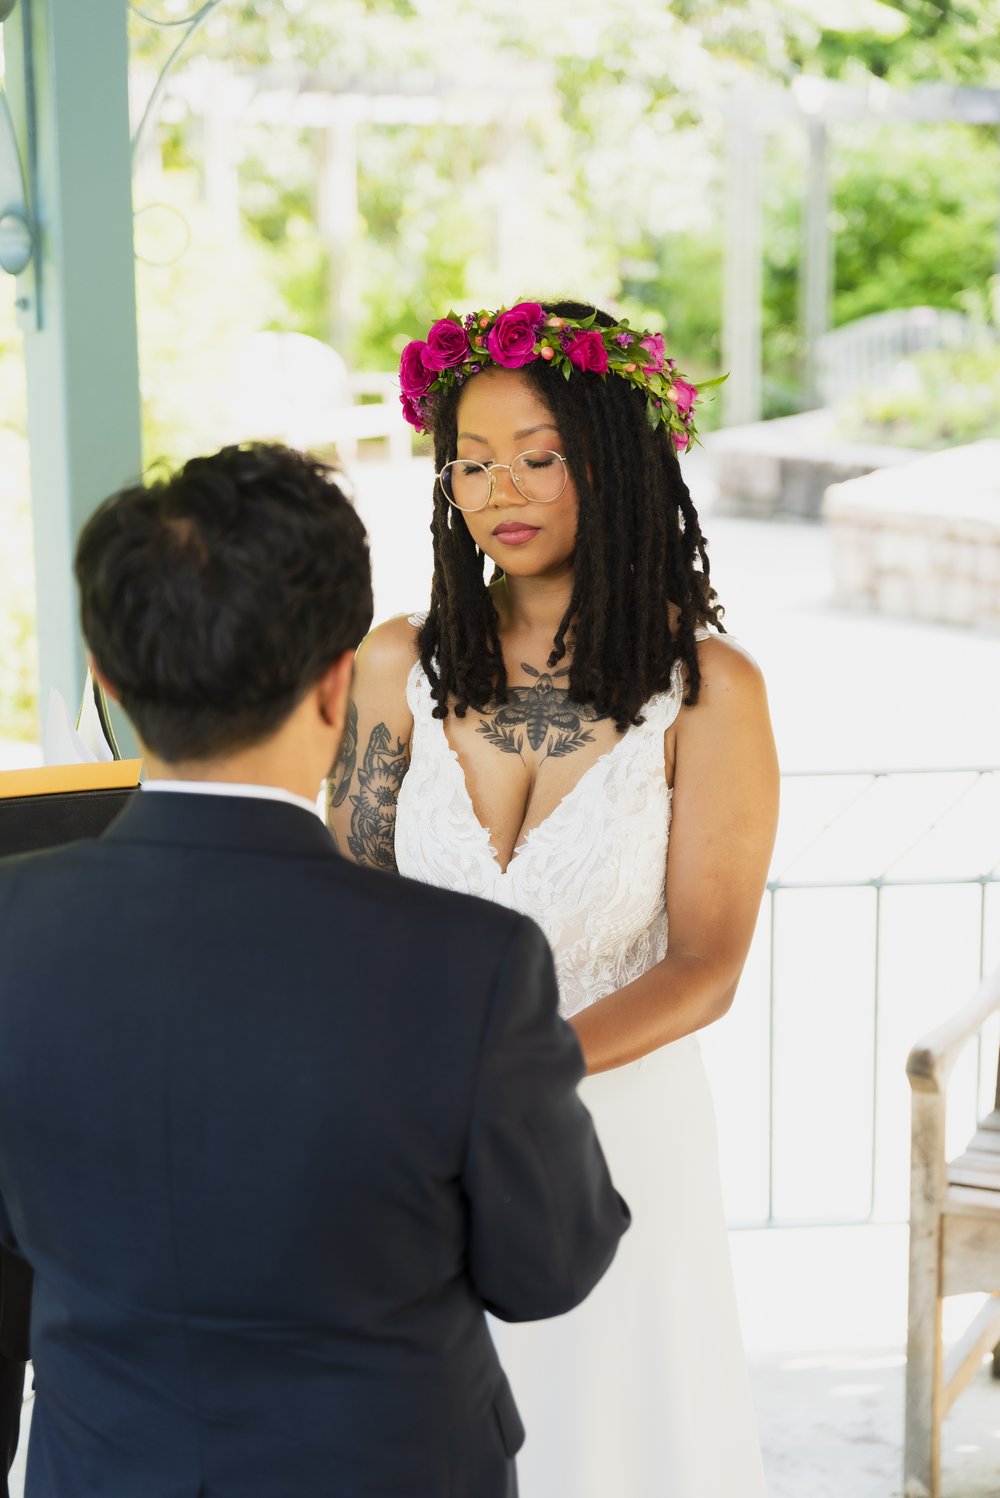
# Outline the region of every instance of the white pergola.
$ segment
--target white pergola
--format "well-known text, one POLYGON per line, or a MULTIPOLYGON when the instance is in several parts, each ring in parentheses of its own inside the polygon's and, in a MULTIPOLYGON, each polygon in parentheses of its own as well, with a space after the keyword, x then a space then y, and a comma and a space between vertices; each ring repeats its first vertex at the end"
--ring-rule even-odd
MULTIPOLYGON (((1000 89, 924 84, 902 91, 875 80, 863 88, 803 74, 788 90, 753 85, 735 91, 722 104, 726 127, 726 223, 724 309, 724 362, 731 375, 723 389, 724 412, 727 425, 759 420, 762 409, 762 352, 761 319, 763 249, 762 164, 767 136, 780 131, 803 130, 807 135, 808 164, 803 212, 800 309, 806 397, 817 398, 817 344, 829 327, 835 250, 830 227, 830 135, 839 124, 952 123, 1000 125, 1000 89)), ((1000 272, 1000 153, 998 149, 996 185, 998 214, 997 267, 1000 272)))
MULTIPOLYGON (((336 349, 348 348, 359 301, 355 276, 362 248, 358 234, 358 130, 367 125, 422 127, 444 124, 458 129, 487 128, 492 134, 490 170, 494 181, 493 255, 498 278, 509 285, 517 283, 518 245, 524 230, 508 185, 524 147, 524 126, 528 117, 554 89, 554 72, 543 65, 496 66, 487 89, 471 92, 452 76, 423 74, 358 77, 329 70, 319 72, 270 66, 248 72, 198 57, 169 82, 169 99, 201 122, 205 201, 221 226, 236 231, 239 225, 238 167, 243 150, 239 135, 249 127, 310 131, 315 138, 318 228, 331 253, 330 319, 329 340, 336 349)), ((133 74, 132 107, 137 133, 135 176, 140 192, 147 185, 154 195, 157 163, 152 130, 143 129, 157 80, 133 74)))

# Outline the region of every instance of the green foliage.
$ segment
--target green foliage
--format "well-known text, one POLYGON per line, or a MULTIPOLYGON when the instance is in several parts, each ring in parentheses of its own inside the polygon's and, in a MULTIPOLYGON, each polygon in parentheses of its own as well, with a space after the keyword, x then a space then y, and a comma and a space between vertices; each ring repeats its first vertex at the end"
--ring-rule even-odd
POLYGON ((835 210, 837 261, 835 319, 839 324, 881 309, 925 303, 940 307, 955 307, 968 289, 985 286, 996 266, 998 201, 996 132, 986 127, 950 125, 906 129, 898 126, 863 132, 856 127, 838 146, 835 210))
MULTIPOLYGON (((361 255, 354 266, 340 266, 350 317, 330 308, 331 254, 316 229, 316 151, 304 134, 248 126, 241 187, 245 220, 269 251, 270 271, 290 327, 333 339, 351 364, 390 369, 402 344, 450 302, 491 304, 518 295, 590 294, 656 329, 667 321, 671 343, 697 378, 719 371, 723 194, 717 118, 703 104, 750 76, 786 83, 801 69, 854 80, 873 74, 901 85, 929 74, 931 48, 934 79, 988 76, 1000 54, 987 0, 684 0, 651 9, 645 0, 549 0, 542 28, 528 0, 487 0, 463 11, 442 0, 267 0, 253 5, 225 0, 194 43, 195 52, 248 70, 311 71, 340 92, 436 92, 448 78, 447 58, 461 56, 467 108, 455 123, 362 124, 358 135, 361 255), (510 173, 525 234, 517 256, 498 256, 497 173, 510 173), (505 125, 477 112, 486 90, 499 98, 514 85, 509 114, 528 170, 505 158, 505 125)), ((921 128, 835 137, 838 243, 834 322, 915 300, 950 306, 983 270, 994 205, 991 132, 921 128)), ((801 153, 779 141, 768 168, 764 307, 768 414, 795 409, 800 398, 799 296, 801 153)), ((137 56, 162 61, 177 35, 135 25, 137 56)))
POLYGON ((987 84, 1000 82, 1000 28, 995 0, 882 0, 879 8, 895 16, 897 26, 881 30, 836 31, 822 24, 815 55, 823 71, 831 76, 858 76, 866 73, 898 83, 917 82, 987 84))
POLYGON ((1000 345, 985 345, 975 350, 926 352, 900 365, 888 381, 863 393, 842 412, 845 425, 859 436, 915 448, 940 448, 989 438, 1000 438, 1000 345))
MULTIPOLYGON (((835 327, 875 312, 921 304, 964 311, 971 291, 986 286, 995 267, 998 202, 995 135, 989 128, 957 125, 841 128, 832 135, 832 223, 835 263, 832 320, 835 327)), ((799 408, 801 351, 798 324, 801 200, 805 165, 800 143, 778 141, 771 148, 765 178, 765 262, 763 315, 766 413, 777 416, 799 408)))

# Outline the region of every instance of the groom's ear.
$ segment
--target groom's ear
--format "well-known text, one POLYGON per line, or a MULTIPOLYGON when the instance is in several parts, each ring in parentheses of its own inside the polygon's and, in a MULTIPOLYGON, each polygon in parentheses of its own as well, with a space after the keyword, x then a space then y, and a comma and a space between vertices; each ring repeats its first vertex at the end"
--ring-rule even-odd
POLYGON ((95 660, 92 653, 88 653, 88 662, 91 673, 106 695, 116 703, 119 703, 119 696, 114 686, 100 669, 95 660))
POLYGON ((318 706, 324 722, 341 733, 345 727, 352 683, 355 652, 348 649, 329 666, 317 684, 318 706))

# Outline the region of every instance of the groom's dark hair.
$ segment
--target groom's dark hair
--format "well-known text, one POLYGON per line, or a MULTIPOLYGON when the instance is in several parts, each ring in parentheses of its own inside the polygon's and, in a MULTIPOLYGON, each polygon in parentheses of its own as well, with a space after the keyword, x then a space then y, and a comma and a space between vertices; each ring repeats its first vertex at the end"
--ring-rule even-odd
POLYGON ((193 459, 173 475, 114 494, 90 517, 78 541, 75 569, 80 592, 83 632, 100 673, 107 679, 146 746, 166 762, 203 759, 235 751, 269 738, 338 656, 356 647, 370 626, 373 607, 367 536, 361 521, 325 464, 279 445, 229 446, 212 456, 193 459))

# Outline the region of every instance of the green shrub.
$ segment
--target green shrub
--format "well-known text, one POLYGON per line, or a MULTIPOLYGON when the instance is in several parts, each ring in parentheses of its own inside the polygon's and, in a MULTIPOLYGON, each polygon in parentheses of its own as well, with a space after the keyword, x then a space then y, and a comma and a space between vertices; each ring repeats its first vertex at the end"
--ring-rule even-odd
POLYGON ((842 416, 845 430, 864 438, 922 448, 941 448, 970 442, 983 438, 1000 438, 1000 344, 976 349, 925 352, 900 364, 889 379, 860 394, 856 400, 845 405, 842 416))

